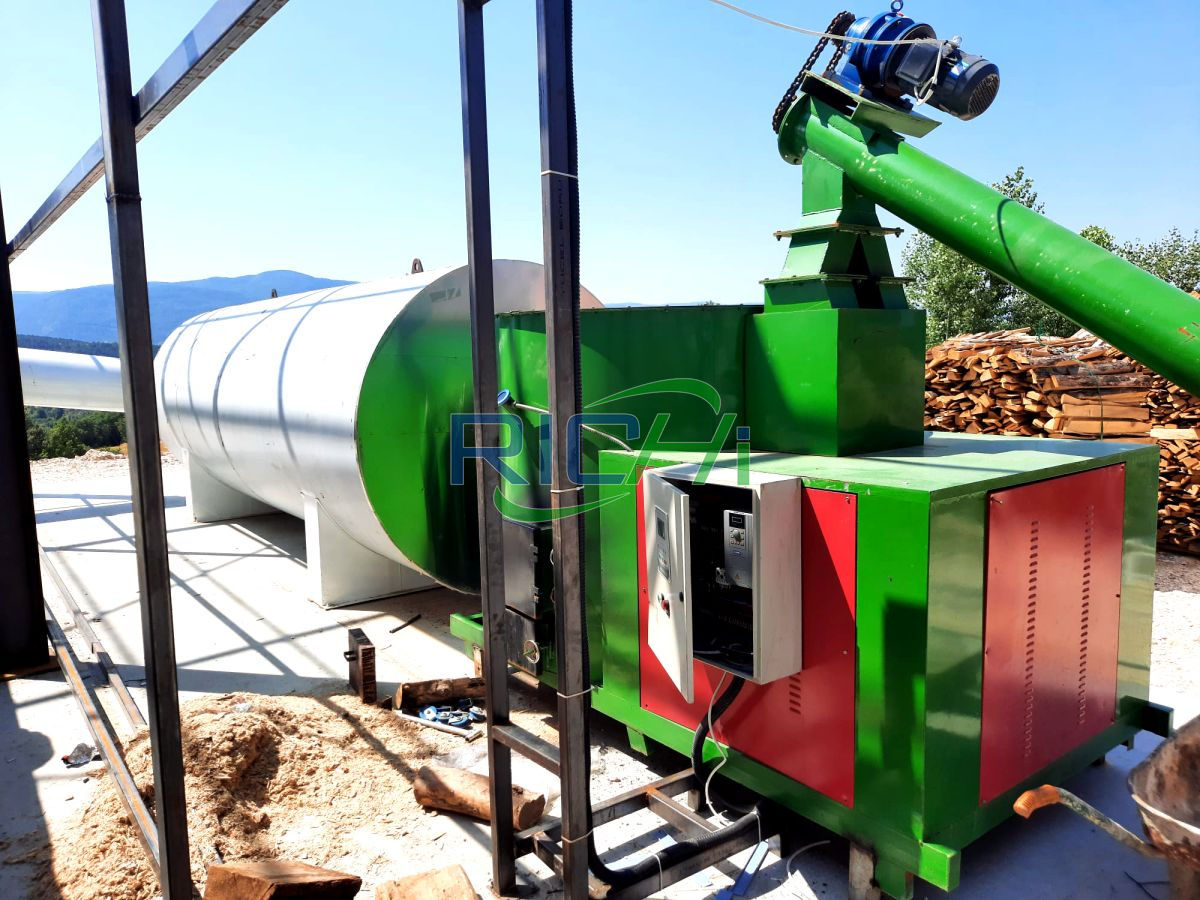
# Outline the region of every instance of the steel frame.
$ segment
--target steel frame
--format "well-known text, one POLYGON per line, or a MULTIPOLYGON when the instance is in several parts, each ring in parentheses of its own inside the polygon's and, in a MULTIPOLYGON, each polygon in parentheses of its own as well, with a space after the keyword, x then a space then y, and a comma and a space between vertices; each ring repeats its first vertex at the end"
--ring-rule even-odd
POLYGON ((110 237, 117 308, 117 326, 127 430, 133 516, 152 755, 160 862, 159 880, 165 900, 188 897, 192 892, 172 608, 148 292, 138 170, 127 29, 123 0, 91 0, 98 78, 110 237))
MULTIPOLYGON (((4 402, 0 422, 0 526, 9 537, 0 551, 0 585, 6 621, 0 636, 0 657, 9 669, 45 659, 47 631, 63 674, 78 699, 159 880, 164 900, 192 897, 171 599, 147 283, 136 144, 283 5, 287 0, 218 0, 135 96, 132 90, 124 0, 91 0, 102 134, 7 245, 0 271, 0 385, 4 402), (155 792, 155 816, 144 807, 92 687, 83 680, 60 626, 44 604, 28 461, 9 263, 38 238, 101 177, 105 176, 125 414, 127 418, 132 500, 155 792)), ((142 718, 104 650, 87 625, 44 552, 41 556, 132 723, 142 718)))
MULTIPOLYGON (((511 755, 514 750, 560 775, 563 817, 560 829, 564 891, 570 899, 588 896, 588 778, 585 720, 589 709, 590 680, 584 665, 584 605, 581 562, 583 541, 582 518, 568 514, 554 517, 556 645, 558 649, 558 748, 509 722, 508 662, 501 517, 493 502, 500 476, 480 458, 477 469, 481 589, 484 632, 482 662, 487 684, 488 732, 494 888, 503 895, 516 890, 516 846, 511 824, 511 755)), ((571 40, 571 0, 539 0, 537 5, 544 259, 546 274, 547 359, 550 409, 554 417, 552 507, 555 511, 577 504, 581 488, 570 483, 565 455, 567 423, 580 409, 579 360, 578 187, 571 40)), ((459 0, 460 38, 475 409, 479 415, 495 412, 497 388, 484 72, 483 0, 459 0)), ((478 446, 498 446, 499 427, 475 425, 478 446)))
POLYGON ((548 404, 553 417, 551 506, 553 518, 555 625, 557 667, 557 714, 559 739, 564 891, 569 898, 585 896, 588 888, 589 808, 589 752, 586 720, 590 710, 591 681, 587 663, 582 562, 584 541, 584 517, 568 511, 582 502, 582 487, 570 482, 567 457, 569 423, 581 410, 579 308, 579 248, 578 169, 573 72, 571 0, 538 0, 537 7, 544 259, 546 287, 546 325, 548 404))
MULTIPOLYGON (((63 578, 44 549, 39 545, 39 553, 42 566, 55 586, 77 631, 86 643, 89 650, 96 658, 96 664, 118 701, 128 727, 134 730, 145 727, 147 723, 105 647, 93 630, 87 616, 82 611, 63 578)), ((48 619, 54 619, 54 615, 47 602, 48 619)))
MULTIPOLYGON (((678 772, 612 797, 595 805, 592 810, 593 827, 598 827, 643 810, 651 811, 685 836, 693 837, 715 831, 718 827, 676 798, 681 795, 698 796, 703 786, 690 767, 678 772)), ((761 834, 753 833, 732 836, 693 856, 662 868, 659 872, 618 889, 611 889, 593 878, 589 878, 585 896, 606 897, 612 900, 635 900, 659 891, 775 835, 775 830, 761 834)), ((562 877, 565 861, 561 849, 562 821, 551 818, 516 834, 519 855, 534 854, 562 877)))
MULTIPOLYGON (((498 391, 491 231, 483 17, 484 0, 458 0, 470 316, 472 348, 476 446, 498 446, 499 427, 481 425, 480 416, 495 411, 498 391)), ((510 727, 502 523, 491 497, 499 487, 499 473, 478 456, 476 462, 476 481, 481 599, 485 640, 481 649, 486 703, 490 793, 490 818, 494 887, 499 894, 511 893, 517 883, 513 849, 511 748, 498 737, 510 727)))
MULTIPOLYGON (((559 743, 557 747, 510 722, 502 521, 492 497, 499 490, 499 474, 479 457, 476 468, 483 629, 482 668, 486 678, 493 874, 493 887, 501 896, 517 893, 515 858, 534 852, 563 879, 565 897, 641 898, 685 878, 763 839, 768 835, 735 835, 637 882, 611 891, 589 873, 589 842, 593 828, 647 807, 689 836, 714 831, 716 827, 673 797, 700 787, 690 769, 589 808, 589 771, 586 721, 591 705, 582 563, 584 541, 583 518, 568 511, 582 501, 582 488, 569 480, 565 451, 569 421, 581 411, 579 304, 579 210, 577 142, 573 80, 571 0, 537 0, 544 265, 546 290, 546 349, 549 408, 553 416, 551 507, 554 550, 554 605, 559 743), (562 819, 514 834, 511 822, 511 755, 515 751, 560 776, 562 819)), ((495 412, 498 385, 492 279, 483 20, 484 0, 459 0, 460 48, 475 412, 480 416, 495 412)), ((476 424, 476 446, 499 446, 499 427, 476 424)))
MULTIPOLYGON (((0 670, 14 672, 39 665, 49 659, 42 608, 42 587, 38 562, 36 529, 28 451, 13 299, 8 261, 0 262, 0 407, 0 501, 0 530, 6 538, 0 542, 0 604, 5 618, 0 633, 0 670)), ((4 235, 3 208, 0 200, 0 235, 4 235)))
MULTIPOLYGON (((45 646, 38 553, 23 433, 23 406, 8 265, 105 174, 124 399, 128 422, 133 505, 157 813, 153 820, 137 796, 110 727, 53 614, 44 622, 65 676, 79 700, 161 882, 163 900, 192 896, 167 547, 136 144, 287 0, 219 0, 134 97, 132 93, 124 0, 91 0, 103 132, 7 246, 0 277, 0 378, 9 399, 0 433, 0 498, 16 540, 13 564, 4 567, 11 627, 6 630, 5 659, 45 646)), ((516 890, 516 853, 533 851, 553 862, 571 899, 589 895, 586 728, 591 686, 583 651, 586 638, 581 561, 584 536, 582 518, 565 514, 554 519, 559 748, 512 725, 509 710, 501 519, 492 501, 499 475, 481 459, 477 463, 484 668, 487 691, 494 887, 503 894, 516 890), (563 819, 535 836, 514 834, 511 822, 511 754, 514 749, 561 775, 563 819)), ((565 454, 567 423, 580 410, 577 139, 575 133, 570 0, 539 0, 537 7, 549 405, 555 416, 552 505, 556 511, 576 504, 582 489, 569 483, 565 454)), ((458 0, 475 410, 494 412, 497 386, 484 66, 483 0, 458 0)), ((643 807, 688 832, 711 830, 711 825, 671 797, 696 787, 690 771, 599 805, 592 814, 596 825, 643 807)), ((745 838, 722 844, 612 896, 644 896, 739 850, 745 838)), ((90 628, 81 628, 132 719, 128 695, 90 628)), ((498 444, 498 427, 475 425, 478 446, 498 444)), ((62 581, 42 554, 52 580, 62 581)))

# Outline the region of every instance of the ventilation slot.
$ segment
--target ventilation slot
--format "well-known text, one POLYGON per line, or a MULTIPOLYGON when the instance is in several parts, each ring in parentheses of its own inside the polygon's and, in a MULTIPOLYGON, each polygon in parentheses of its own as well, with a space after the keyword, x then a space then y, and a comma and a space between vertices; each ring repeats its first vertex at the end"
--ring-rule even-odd
POLYGON ((1023 751, 1025 757, 1031 757, 1033 750, 1034 698, 1034 653, 1036 633, 1036 616, 1038 589, 1039 520, 1033 520, 1030 524, 1030 528, 1026 616, 1024 688, 1023 751))
POLYGON ((799 674, 791 676, 788 680, 788 707, 790 712, 797 715, 802 715, 802 685, 801 676, 799 674))
POLYGON ((1084 526, 1081 602, 1079 629, 1079 655, 1077 703, 1078 724, 1084 724, 1087 716, 1088 649, 1092 570, 1093 537, 1095 520, 1095 505, 1088 505, 1084 526))

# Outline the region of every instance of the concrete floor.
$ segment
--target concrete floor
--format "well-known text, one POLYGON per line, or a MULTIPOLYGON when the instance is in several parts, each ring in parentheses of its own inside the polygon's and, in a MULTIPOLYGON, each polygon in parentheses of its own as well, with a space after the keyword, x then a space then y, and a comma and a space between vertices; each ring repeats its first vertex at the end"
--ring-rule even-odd
MULTIPOLYGON (((449 613, 472 606, 470 598, 440 589, 328 612, 303 599, 303 524, 281 514, 216 525, 193 524, 184 503, 184 472, 179 465, 164 466, 180 681, 183 698, 241 690, 273 694, 304 691, 345 675, 345 627, 364 625, 377 640, 380 682, 469 673, 471 667, 447 629, 449 613), (423 619, 392 637, 386 629, 419 612, 423 619)), ((34 471, 39 534, 143 707, 140 629, 134 569, 128 479, 123 466, 110 464, 87 471, 34 471)), ((98 778, 105 777, 99 765, 68 771, 57 758, 90 737, 72 697, 57 673, 0 683, 0 859, 0 898, 23 897, 28 867, 20 862, 21 853, 36 855, 45 844, 46 824, 84 807, 98 778)), ((1036 822, 1010 821, 967 849, 963 857, 961 898, 1125 898, 1166 897, 1165 867, 1122 850, 1091 827, 1057 808, 1040 813, 1036 822)), ((846 893, 846 844, 836 842, 814 848, 792 861, 790 881, 778 856, 771 852, 745 896, 843 897, 846 893)), ((1106 766, 1089 769, 1067 786, 1140 834, 1135 811, 1124 785, 1127 772, 1154 747, 1158 739, 1142 734, 1133 750, 1113 750, 1106 766)), ((594 773, 596 799, 655 776, 644 761, 625 754, 619 727, 599 727, 594 773)), ((671 840, 652 817, 599 830, 601 847, 620 847, 630 860, 671 840)), ((1177 723, 1197 713, 1197 655, 1183 660, 1184 679, 1155 687, 1155 701, 1178 707, 1177 723)), ((490 868, 485 828, 463 823, 463 848, 454 861, 464 863, 478 888, 484 888, 490 868)), ((750 853, 718 872, 704 873, 663 892, 666 897, 716 897, 750 853)), ((917 897, 941 896, 941 892, 918 884, 917 897)), ((530 876, 547 875, 537 862, 530 862, 530 876)), ((655 766, 681 767, 684 760, 672 758, 655 766)))

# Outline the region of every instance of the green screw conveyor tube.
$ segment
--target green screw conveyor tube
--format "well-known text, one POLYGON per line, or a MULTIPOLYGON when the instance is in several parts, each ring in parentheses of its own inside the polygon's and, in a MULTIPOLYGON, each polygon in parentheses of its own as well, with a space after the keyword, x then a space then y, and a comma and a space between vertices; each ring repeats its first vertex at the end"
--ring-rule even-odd
POLYGON ((1193 394, 1200 394, 1200 301, 1076 234, 918 150, 900 136, 878 125, 859 125, 820 100, 805 96, 787 113, 779 133, 780 154, 788 161, 799 165, 810 152, 839 168, 855 190, 884 208, 1045 303, 1193 394))

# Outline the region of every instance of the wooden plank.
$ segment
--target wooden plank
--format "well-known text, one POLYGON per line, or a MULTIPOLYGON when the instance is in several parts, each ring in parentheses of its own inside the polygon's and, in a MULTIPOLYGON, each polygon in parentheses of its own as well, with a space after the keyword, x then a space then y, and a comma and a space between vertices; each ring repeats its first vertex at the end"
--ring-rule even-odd
POLYGON ((300 862, 273 860, 209 865, 204 900, 290 900, 297 897, 306 900, 352 900, 361 889, 361 878, 342 872, 326 869, 300 862))
POLYGON ((445 868, 422 873, 387 882, 376 887, 375 900, 465 900, 479 897, 461 865, 454 865, 445 868))
POLYGON ((1160 440, 1195 440, 1200 439, 1200 431, 1196 428, 1183 428, 1155 427, 1150 430, 1150 436, 1160 440))
POLYGON ((485 697, 486 687, 485 679, 481 677, 463 677, 461 678, 437 679, 426 681, 402 683, 398 687, 395 694, 394 704, 397 709, 413 709, 431 704, 438 704, 466 698, 476 699, 485 697))
POLYGON ((1061 430, 1067 434, 1090 435, 1123 435, 1148 434, 1151 426, 1148 422, 1139 422, 1127 420, 1105 419, 1089 419, 1065 417, 1059 421, 1065 422, 1061 430))

